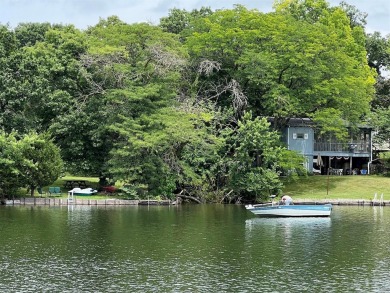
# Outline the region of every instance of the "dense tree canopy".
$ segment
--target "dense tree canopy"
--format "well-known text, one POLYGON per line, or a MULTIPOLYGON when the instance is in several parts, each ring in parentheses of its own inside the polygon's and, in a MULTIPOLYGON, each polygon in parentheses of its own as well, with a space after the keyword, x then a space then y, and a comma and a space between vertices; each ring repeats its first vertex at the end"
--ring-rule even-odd
MULTIPOLYGON (((349 19, 341 9, 329 9, 324 1, 313 1, 322 4, 314 10, 306 7, 310 1, 282 1, 276 7, 278 12, 265 14, 239 6, 232 10, 217 11, 209 17, 204 19, 202 25, 196 27, 186 43, 192 58, 201 61, 205 59, 211 60, 220 64, 221 69, 207 79, 206 87, 214 89, 233 80, 237 81, 248 102, 248 106, 256 115, 271 116, 284 119, 289 116, 309 116, 321 123, 326 131, 329 122, 340 118, 352 122, 356 122, 369 112, 369 102, 373 99, 375 75, 367 64, 365 46, 365 38, 362 28, 358 27, 351 29, 349 25, 349 19), (298 5, 293 7, 285 6, 286 2, 298 5), (299 6, 300 2, 306 5, 299 6)), ((233 95, 220 95, 218 103, 224 106, 232 103, 233 95)))
POLYGON ((279 142, 278 130, 292 117, 312 117, 324 132, 330 132, 341 137, 345 130, 343 122, 357 123, 365 120, 372 106, 383 119, 370 120, 382 130, 382 139, 388 139, 386 127, 389 103, 389 79, 383 74, 389 66, 389 40, 377 33, 366 35, 364 29, 366 15, 346 3, 333 8, 324 0, 279 0, 274 3, 275 12, 265 13, 238 5, 233 9, 212 10, 204 7, 191 11, 172 9, 158 26, 144 23, 127 24, 114 15, 83 31, 69 26, 44 23, 21 23, 14 29, 0 25, 0 127, 3 132, 1 140, 3 173, 0 187, 3 192, 23 183, 30 185, 32 189, 53 179, 58 170, 51 174, 44 174, 40 171, 28 179, 20 177, 18 164, 30 156, 38 157, 52 151, 56 162, 61 162, 52 143, 58 146, 66 170, 71 173, 107 177, 130 186, 132 196, 141 196, 145 193, 170 197, 176 192, 194 198, 199 201, 232 198, 260 199, 281 191, 280 173, 290 176, 304 173, 302 156, 288 151, 279 142), (265 117, 274 117, 274 131, 266 121, 265 117), (52 138, 41 136, 47 131, 52 138), (43 148, 42 141, 51 142, 43 148), (23 141, 24 153, 19 148, 23 141))
POLYGON ((47 134, 38 135, 32 132, 32 134, 26 135, 19 141, 19 147, 24 163, 20 170, 23 182, 29 189, 32 196, 37 187, 42 187, 50 184, 56 180, 59 177, 63 170, 63 163, 61 158, 59 149, 48 136, 47 134))
POLYGON ((56 180, 61 175, 63 164, 58 147, 52 141, 47 134, 42 134, 38 135, 34 133, 27 134, 20 137, 17 133, 13 132, 9 134, 3 133, 0 134, 0 153, 2 154, 0 158, 0 197, 9 196, 14 195, 15 191, 21 187, 29 187, 32 196, 36 187, 48 185, 56 180))

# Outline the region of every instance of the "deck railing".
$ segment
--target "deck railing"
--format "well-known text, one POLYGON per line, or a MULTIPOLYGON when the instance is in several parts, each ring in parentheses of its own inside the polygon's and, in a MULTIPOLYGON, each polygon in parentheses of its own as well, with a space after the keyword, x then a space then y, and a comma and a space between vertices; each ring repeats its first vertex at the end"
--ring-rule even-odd
POLYGON ((369 153, 370 151, 370 147, 369 143, 365 142, 347 143, 339 143, 319 142, 315 142, 314 145, 314 151, 335 152, 341 152, 346 153, 344 152, 357 153, 369 153))

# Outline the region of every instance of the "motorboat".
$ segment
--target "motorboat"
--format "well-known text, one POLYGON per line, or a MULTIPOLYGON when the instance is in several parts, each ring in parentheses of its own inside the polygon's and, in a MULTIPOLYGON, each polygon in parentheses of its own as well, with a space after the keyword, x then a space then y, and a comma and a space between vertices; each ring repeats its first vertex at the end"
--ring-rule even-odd
POLYGON ((281 201, 277 203, 273 202, 264 204, 246 205, 245 204, 245 208, 253 213, 253 214, 264 217, 327 217, 331 215, 332 208, 332 204, 301 204, 297 205, 293 204, 291 197, 287 196, 283 196, 281 201))
POLYGON ((71 191, 70 189, 68 193, 71 193, 73 195, 79 195, 83 196, 92 195, 96 194, 98 191, 91 188, 83 188, 85 189, 79 188, 73 188, 71 191))

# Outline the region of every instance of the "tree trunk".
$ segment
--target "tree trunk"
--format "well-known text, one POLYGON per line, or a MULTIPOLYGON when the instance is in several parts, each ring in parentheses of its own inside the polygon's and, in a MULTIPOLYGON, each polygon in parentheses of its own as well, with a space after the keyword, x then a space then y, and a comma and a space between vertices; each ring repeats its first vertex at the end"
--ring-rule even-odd
POLYGON ((34 197, 35 187, 36 186, 30 186, 30 196, 33 197, 34 197))

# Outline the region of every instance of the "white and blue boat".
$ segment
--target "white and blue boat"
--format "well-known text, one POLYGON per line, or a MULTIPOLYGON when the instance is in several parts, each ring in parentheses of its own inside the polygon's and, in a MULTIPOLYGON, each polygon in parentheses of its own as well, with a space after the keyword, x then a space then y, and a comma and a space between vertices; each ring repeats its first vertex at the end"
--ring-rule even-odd
POLYGON ((68 191, 68 194, 75 195, 84 196, 93 195, 97 193, 98 191, 91 188, 83 188, 85 189, 77 188, 73 188, 73 189, 68 191))
POLYGON ((250 211, 254 214, 259 216, 268 217, 327 217, 331 215, 332 208, 332 204, 321 204, 315 205, 311 204, 305 205, 306 204, 295 205, 292 203, 292 199, 288 196, 286 201, 285 195, 282 199, 281 203, 274 203, 274 202, 266 204, 245 205, 245 208, 250 211))

